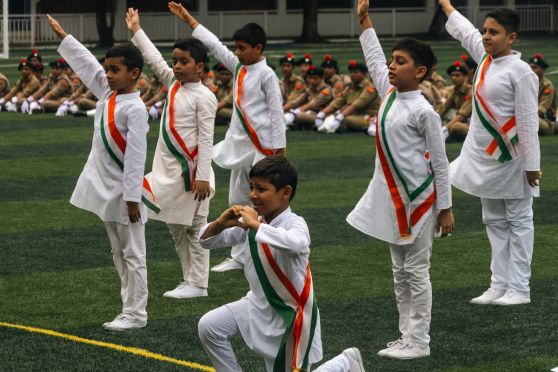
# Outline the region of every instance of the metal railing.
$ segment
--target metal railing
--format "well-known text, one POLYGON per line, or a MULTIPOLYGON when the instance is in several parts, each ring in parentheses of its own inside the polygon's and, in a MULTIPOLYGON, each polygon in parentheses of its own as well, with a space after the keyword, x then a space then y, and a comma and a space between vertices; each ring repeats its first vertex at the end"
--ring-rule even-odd
MULTIPOLYGON (((249 22, 258 22, 266 31, 270 38, 295 38, 301 34, 303 19, 302 11, 294 11, 281 15, 274 11, 244 11, 242 12, 209 12, 206 16, 198 17, 200 21, 221 38, 230 38, 235 30, 249 22)), ((379 35, 392 36, 427 33, 433 14, 425 8, 398 8, 396 9, 375 9, 374 14, 374 24, 379 35)), ((35 15, 15 15, 9 17, 9 39, 11 45, 23 44, 30 45, 56 42, 56 37, 50 28, 45 14, 35 15)), ((353 9, 322 9, 318 16, 318 32, 325 37, 356 37, 360 31, 353 9)), ((153 41, 172 41, 190 33, 187 26, 170 13, 143 13, 141 17, 142 26, 153 41)), ((558 9, 551 5, 536 5, 532 6, 516 6, 516 10, 520 13, 523 31, 539 31, 551 33, 558 31, 558 9)), ((84 14, 53 14, 67 31, 83 42, 98 42, 95 14, 87 13, 84 14)), ((127 40, 129 36, 125 25, 123 13, 115 16, 114 36, 117 41, 127 40)), ((473 23, 481 27, 485 14, 492 8, 480 7, 472 14, 473 23)), ((468 14, 464 7, 461 12, 468 14)))

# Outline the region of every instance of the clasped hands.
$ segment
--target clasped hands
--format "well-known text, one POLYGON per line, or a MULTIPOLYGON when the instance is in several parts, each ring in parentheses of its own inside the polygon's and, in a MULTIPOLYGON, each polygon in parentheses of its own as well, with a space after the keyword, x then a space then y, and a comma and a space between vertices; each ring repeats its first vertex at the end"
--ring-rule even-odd
POLYGON ((249 206, 235 205, 224 211, 221 215, 215 222, 223 228, 240 227, 244 229, 251 229, 257 231, 261 223, 259 220, 258 212, 253 208, 249 206))

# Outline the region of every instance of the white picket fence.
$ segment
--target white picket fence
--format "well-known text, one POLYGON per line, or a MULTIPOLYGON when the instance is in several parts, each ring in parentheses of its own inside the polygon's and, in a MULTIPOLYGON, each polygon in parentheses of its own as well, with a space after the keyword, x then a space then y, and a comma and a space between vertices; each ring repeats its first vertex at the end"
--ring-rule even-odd
MULTIPOLYGON (((221 38, 230 38, 235 30, 249 22, 256 22, 262 25, 270 38, 295 38, 301 34, 303 19, 302 12, 296 11, 281 15, 274 11, 253 11, 249 12, 211 12, 198 19, 221 38)), ((433 14, 425 8, 398 8, 396 9, 375 9, 373 16, 376 29, 380 35, 395 37, 401 35, 407 35, 427 33, 433 14)), ((45 14, 34 15, 15 15, 9 17, 9 39, 11 45, 23 44, 28 45, 56 42, 56 37, 50 28, 45 14)), ((354 10, 330 9, 320 11, 318 18, 318 32, 325 37, 356 37, 360 31, 354 10)), ((142 13, 141 18, 142 26, 153 41, 172 41, 189 34, 187 26, 169 13, 142 13)), ((515 6, 522 19, 522 31, 538 31, 552 33, 558 31, 558 9, 551 5, 540 5, 538 6, 515 6)), ((95 13, 85 14, 53 14, 65 29, 83 42, 98 42, 95 13)), ((114 36, 116 40, 127 40, 128 36, 123 14, 117 14, 115 18, 114 36)), ((473 19, 478 28, 482 26, 484 16, 491 8, 481 7, 473 13, 473 19)), ((463 13, 467 14, 467 9, 462 9, 463 13)), ((0 40, 2 34, 0 29, 0 40)))

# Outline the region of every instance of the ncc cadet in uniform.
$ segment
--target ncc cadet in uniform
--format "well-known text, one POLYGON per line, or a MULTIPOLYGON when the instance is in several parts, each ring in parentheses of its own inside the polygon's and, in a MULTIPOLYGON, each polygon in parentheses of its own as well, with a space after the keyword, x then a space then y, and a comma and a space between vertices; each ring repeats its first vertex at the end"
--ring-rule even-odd
POLYGON ((295 100, 284 105, 286 123, 288 127, 298 129, 309 129, 314 125, 317 113, 328 105, 331 101, 333 97, 331 88, 323 80, 323 69, 310 65, 307 72, 309 85, 305 92, 295 100))
POLYGON ((445 138, 450 137, 457 140, 464 140, 468 132, 469 127, 468 122, 472 112, 472 89, 470 84, 468 83, 467 70, 458 60, 454 64, 448 67, 447 72, 454 85, 448 88, 449 95, 447 99, 437 110, 444 124, 443 131, 445 138))
POLYGON ((1 73, 0 74, 0 99, 10 91, 10 84, 9 80, 6 76, 1 73))
POLYGON ((218 63, 212 67, 215 75, 215 82, 217 89, 216 96, 218 103, 216 118, 215 123, 218 124, 229 124, 233 113, 233 78, 231 73, 222 63, 218 63))
POLYGON ((336 60, 332 58, 330 54, 326 54, 323 61, 321 65, 324 72, 324 82, 329 85, 332 89, 334 97, 336 97, 342 94, 345 86, 344 81, 342 77, 339 73, 338 65, 336 60))
POLYGON ((462 54, 461 56, 461 60, 465 63, 465 66, 467 70, 468 84, 472 84, 474 80, 474 76, 478 65, 473 59, 466 54, 462 54))
POLYGON ((35 63, 34 64, 34 75, 36 76, 40 83, 41 87, 47 84, 48 84, 49 78, 49 77, 44 74, 44 66, 41 62, 37 62, 35 63))
POLYGON ((35 113, 43 111, 46 112, 56 112, 58 108, 72 93, 72 87, 70 79, 66 73, 65 70, 68 66, 65 60, 60 58, 48 63, 52 70, 47 84, 40 87, 40 89, 31 96, 27 98, 28 106, 24 103, 21 108, 23 112, 35 113))
POLYGON ((20 108, 23 102, 40 88, 40 83, 34 75, 34 65, 28 63, 26 59, 22 59, 18 67, 20 74, 20 78, 8 93, 2 98, 0 98, 0 111, 4 108, 8 111, 15 112, 20 108))
POLYGON ((367 130, 373 117, 377 114, 379 108, 380 100, 377 92, 371 82, 367 79, 368 71, 365 65, 352 60, 348 64, 348 69, 350 73, 351 83, 345 88, 341 94, 337 97, 325 108, 318 113, 316 117, 316 127, 321 131, 330 133, 339 132, 343 132, 347 130, 362 131, 367 130))
POLYGON ((313 64, 310 53, 306 53, 303 57, 298 59, 296 63, 296 64, 299 68, 299 76, 305 81, 306 85, 308 85, 307 74, 307 72, 309 68, 313 64))
POLYGON ((280 67, 283 77, 280 81, 280 86, 284 104, 293 101, 305 92, 306 86, 304 79, 294 74, 294 70, 296 62, 292 54, 290 52, 279 60, 280 67))
POLYGON ((529 60, 529 62, 531 68, 539 78, 539 86, 538 97, 539 105, 538 109, 539 119, 539 135, 547 135, 554 134, 556 130, 556 92, 552 82, 544 75, 546 70, 550 65, 543 59, 541 54, 537 54, 529 60))

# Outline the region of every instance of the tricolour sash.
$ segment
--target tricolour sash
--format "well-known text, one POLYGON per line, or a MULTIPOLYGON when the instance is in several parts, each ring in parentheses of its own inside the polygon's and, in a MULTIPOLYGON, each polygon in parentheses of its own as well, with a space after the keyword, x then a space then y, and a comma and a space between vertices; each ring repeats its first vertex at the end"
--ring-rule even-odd
MULTIPOLYGON (((409 239, 412 235, 412 226, 416 225, 421 219, 430 209, 433 205, 436 199, 436 192, 433 180, 434 176, 432 170, 424 182, 414 191, 410 190, 403 175, 400 171, 393 157, 389 146, 385 128, 385 121, 388 113, 396 97, 396 92, 394 87, 388 93, 381 105, 378 116, 381 112, 381 120, 376 119, 376 142, 377 152, 394 207, 399 229, 400 237, 409 239)), ((427 152, 424 159, 429 160, 429 155, 427 152)))
POLYGON ((273 372, 287 372, 307 370, 309 366, 309 355, 314 337, 318 313, 317 302, 314 294, 310 264, 307 265, 305 284, 300 294, 278 265, 271 253, 270 247, 264 243, 258 243, 255 238, 256 234, 253 230, 249 230, 248 235, 250 251, 257 275, 269 304, 279 313, 287 325, 278 353, 275 359, 273 372))
POLYGON ((176 93, 182 84, 173 78, 169 88, 169 93, 165 101, 161 123, 162 127, 161 130, 164 142, 169 150, 181 165, 185 186, 185 190, 189 191, 193 190, 197 165, 197 161, 198 149, 196 145, 191 151, 177 131, 174 125, 174 106, 176 93))
POLYGON ((481 122, 487 131, 492 135, 493 139, 485 151, 493 158, 503 163, 516 157, 517 153, 515 149, 515 145, 518 141, 515 116, 511 117, 502 125, 496 120, 494 115, 489 108, 485 100, 481 95, 480 90, 485 80, 485 74, 492 61, 491 55, 487 53, 483 57, 475 74, 473 85, 473 90, 474 96, 473 103, 477 114, 481 122))
MULTIPOLYGON (((101 135, 104 146, 110 156, 119 167, 124 171, 124 155, 126 148, 126 141, 116 126, 114 117, 116 102, 116 93, 113 93, 109 99, 108 104, 104 105, 100 123, 101 135)), ((160 208, 153 193, 148 181, 144 176, 142 187, 142 201, 145 205, 156 213, 160 213, 160 208)))
POLYGON ((260 142, 257 133, 251 125, 247 117, 241 108, 240 101, 242 93, 244 79, 246 74, 246 67, 239 63, 235 69, 235 80, 237 89, 236 93, 236 100, 233 101, 235 111, 244 129, 251 140, 251 141, 258 151, 259 151, 264 155, 268 156, 273 154, 273 150, 264 148, 263 147, 260 142))

